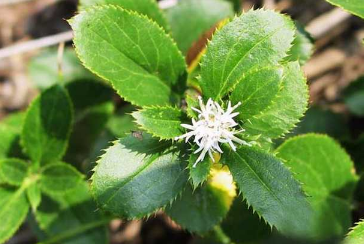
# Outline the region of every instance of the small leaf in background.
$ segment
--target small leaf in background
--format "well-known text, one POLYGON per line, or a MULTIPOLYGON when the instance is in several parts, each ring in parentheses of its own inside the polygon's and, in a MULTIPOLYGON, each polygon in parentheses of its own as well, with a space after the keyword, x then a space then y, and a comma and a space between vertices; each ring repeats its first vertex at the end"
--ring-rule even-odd
POLYGON ((64 88, 57 85, 42 92, 32 103, 28 109, 21 136, 22 144, 28 155, 34 162, 45 164, 55 161, 60 160, 64 154, 66 150, 70 133, 71 132, 73 116, 72 105, 69 96, 64 88))
POLYGON ((260 240, 264 240, 266 237, 270 235, 272 231, 269 226, 265 223, 263 219, 259 217, 257 213, 253 213, 253 209, 248 207, 244 201, 242 197, 235 198, 226 218, 224 220, 221 225, 223 230, 231 239, 235 243, 259 243, 260 240))
POLYGON ((149 18, 154 21, 166 30, 169 30, 169 26, 165 17, 163 13, 159 8, 158 3, 154 0, 80 0, 80 7, 84 9, 93 5, 109 4, 116 5, 128 10, 134 11, 147 16, 149 18))
POLYGON ((261 135, 267 138, 277 138, 289 132, 298 123, 300 118, 302 117, 308 106, 308 88, 305 79, 298 62, 287 63, 283 73, 282 88, 273 101, 273 104, 259 114, 249 119, 249 122, 244 124, 245 133, 252 135, 261 135))
POLYGON ((232 175, 248 205, 271 225, 275 227, 281 232, 287 235, 298 236, 305 236, 310 233, 312 211, 304 194, 299 184, 293 177, 291 173, 279 159, 259 149, 248 147, 239 147, 236 152, 230 151, 224 158, 224 162, 227 163, 232 175))
POLYGON ((172 36, 176 41, 179 48, 185 55, 195 41, 197 41, 203 33, 211 28, 221 20, 234 15, 232 4, 229 3, 223 0, 184 0, 180 1, 179 0, 177 5, 171 8, 166 11, 167 18, 171 26, 172 36))
POLYGON ((134 121, 133 116, 132 118, 131 114, 135 109, 136 108, 130 105, 126 105, 120 109, 111 117, 106 126, 106 130, 113 136, 113 140, 117 139, 115 138, 120 138, 125 136, 134 130, 137 130, 137 125, 134 121))
POLYGON ((184 133, 184 129, 181 125, 186 118, 185 114, 181 110, 177 108, 169 107, 151 107, 149 108, 145 108, 132 113, 132 115, 135 119, 135 122, 143 129, 154 136, 159 137, 162 139, 173 139, 178 136, 184 133))
POLYGON ((82 174, 78 172, 75 168, 68 164, 59 162, 61 163, 53 163, 46 166, 42 168, 40 179, 40 186, 43 191, 51 195, 56 194, 63 194, 67 192, 67 191, 71 191, 78 187, 79 184, 82 183, 83 179, 84 178, 82 174))
POLYGON ((362 77, 353 82, 345 89, 343 93, 344 101, 347 106, 352 113, 358 116, 364 116, 364 77, 362 77))
MULTIPOLYGON (((199 156, 199 154, 195 154, 191 152, 189 160, 188 169, 189 167, 190 178, 192 182, 194 189, 195 189, 207 180, 208 175, 209 175, 212 164, 212 162, 209 157, 205 157, 203 160, 193 167, 196 161, 199 156)), ((197 150, 197 148, 194 148, 193 151, 197 150)))
POLYGON ((74 31, 74 41, 78 55, 85 65, 88 68, 101 77, 111 82, 115 90, 126 100, 136 105, 142 106, 151 105, 164 105, 177 102, 178 93, 182 93, 186 84, 186 66, 183 57, 170 37, 158 26, 153 22, 145 17, 133 12, 134 13, 109 5, 103 5, 96 8, 90 8, 77 15, 71 22, 72 27, 74 31))
POLYGON ((240 83, 237 84, 232 93, 230 97, 232 104, 236 104, 240 102, 242 103, 236 110, 239 114, 239 118, 245 121, 255 115, 259 114, 270 106, 280 89, 281 85, 283 71, 282 67, 276 66, 278 67, 270 67, 257 69, 247 73, 242 76, 240 83))
POLYGON ((20 144, 20 136, 24 118, 25 113, 15 113, 1 120, 0 125, 0 136, 1 140, 0 147, 0 159, 4 158, 13 157, 21 157, 22 154, 20 144))
POLYGON ((58 241, 63 244, 105 244, 109 243, 107 226, 108 220, 102 215, 100 211, 97 211, 97 207, 93 201, 89 192, 88 184, 85 182, 81 182, 74 191, 62 195, 52 196, 53 197, 43 196, 42 201, 35 214, 37 222, 50 238, 58 237, 71 232, 75 234, 65 239, 58 241))
POLYGON ((253 70, 271 65, 275 66, 285 57, 290 48, 294 37, 295 27, 293 22, 288 17, 269 10, 252 10, 234 19, 215 34, 210 43, 208 44, 206 53, 202 60, 201 69, 201 78, 200 82, 204 97, 218 100, 222 98, 238 84, 244 75, 253 70))
POLYGON ((345 239, 344 244, 360 244, 364 243, 364 221, 362 220, 361 222, 357 223, 355 227, 353 227, 351 231, 350 231, 345 239))
POLYGON ((295 178, 301 182, 306 193, 310 196, 308 199, 314 210, 314 223, 313 234, 319 239, 342 236, 351 225, 351 203, 355 186, 358 178, 355 173, 354 165, 347 153, 331 138, 321 135, 310 134, 292 138, 288 140, 277 149, 277 156, 283 159, 285 164, 294 172, 295 178))
POLYGON ((25 178, 27 174, 28 168, 28 163, 22 160, 14 158, 10 158, 6 159, 1 159, 0 162, 0 178, 5 182, 12 185, 19 186, 21 185, 25 178))
POLYGON ((296 29, 295 37, 292 43, 292 46, 288 53, 288 56, 284 59, 287 61, 298 61, 302 67, 310 58, 313 53, 314 49, 314 41, 310 35, 304 28, 305 27, 297 22, 296 21, 296 25, 297 31, 296 29))
POLYGON ((358 16, 364 19, 364 5, 362 1, 363 0, 326 0, 330 3, 336 6, 343 8, 343 9, 348 11, 353 14, 358 16))
POLYGON ((25 220, 29 207, 24 190, 23 188, 17 189, 9 188, 1 185, 0 190, 0 218, 1 222, 0 229, 0 243, 3 243, 9 239, 17 230, 23 222, 25 220))
POLYGON ((30 78, 34 85, 41 90, 43 90, 61 82, 63 83, 67 83, 74 80, 81 79, 95 79, 96 77, 86 69, 82 65, 72 48, 66 48, 63 54, 61 64, 62 72, 61 77, 59 73, 59 68, 58 53, 57 48, 50 48, 43 51, 37 56, 33 57, 29 62, 28 71, 30 78))
POLYGON ((182 190, 187 180, 186 162, 181 156, 172 151, 164 151, 170 146, 170 142, 161 142, 145 133, 136 138, 132 135, 114 142, 114 145, 108 148, 98 161, 92 177, 92 191, 99 206, 104 209, 118 216, 128 218, 139 218, 150 214, 159 208, 161 208, 174 199, 182 190))
POLYGON ((41 202, 41 190, 39 185, 35 182, 27 187, 26 192, 28 200, 33 211, 34 212, 36 211, 38 207, 41 202))

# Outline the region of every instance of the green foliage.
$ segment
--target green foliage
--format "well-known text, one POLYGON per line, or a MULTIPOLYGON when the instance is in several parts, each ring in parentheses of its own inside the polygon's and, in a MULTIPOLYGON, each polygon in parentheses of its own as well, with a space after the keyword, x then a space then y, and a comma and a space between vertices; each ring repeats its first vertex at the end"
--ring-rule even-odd
POLYGON ((192 232, 205 233, 221 222, 227 213, 230 207, 224 200, 224 196, 225 192, 208 184, 203 185, 203 186, 193 190, 191 186, 186 187, 181 198, 176 199, 169 208, 166 208, 166 213, 175 221, 184 228, 192 232))
POLYGON ((43 51, 37 56, 33 57, 29 63, 28 68, 28 72, 31 80, 36 87, 42 90, 49 88, 53 85, 58 84, 62 82, 68 83, 78 79, 93 79, 96 77, 84 68, 79 60, 76 55, 73 49, 69 48, 65 48, 61 61, 58 60, 58 52, 56 48, 50 48, 43 51), (59 65, 61 65, 62 74, 59 73, 59 65))
POLYGON ((198 157, 198 154, 194 154, 193 151, 190 155, 188 167, 189 171, 189 175, 193 185, 194 189, 195 189, 207 180, 212 164, 212 161, 209 157, 205 157, 202 162, 199 162, 196 166, 195 163, 198 157))
POLYGON ((206 55, 203 58, 201 66, 201 78, 200 82, 204 97, 219 100, 225 96, 228 92, 233 90, 243 77, 243 70, 245 74, 251 71, 271 65, 275 66, 284 58, 291 46, 295 31, 293 22, 287 17, 271 11, 265 10, 258 10, 245 13, 231 21, 215 34, 212 40, 207 47, 206 55))
POLYGON ((23 123, 24 115, 24 113, 15 113, 5 118, 5 119, 1 120, 0 127, 0 136, 1 140, 0 147, 0 159, 9 157, 13 157, 21 155, 20 141, 21 127, 23 123))
POLYGON ((65 153, 69 136, 71 131, 73 116, 72 105, 69 96, 64 88, 57 85, 46 90, 32 102, 27 112, 21 136, 22 144, 27 153, 32 160, 37 163, 46 164, 60 160, 65 153))
POLYGON ((0 230, 0 243, 3 243, 9 239, 17 230, 24 220, 27 214, 29 207, 23 187, 17 190, 9 187, 1 186, 0 189, 0 217, 1 221, 0 230))
POLYGON ((299 136, 288 140, 277 149, 278 157, 282 158, 287 166, 293 171, 296 179, 303 183, 303 187, 305 191, 310 197, 308 198, 314 210, 314 217, 313 234, 320 239, 336 236, 340 236, 344 234, 351 224, 350 206, 354 189, 358 178, 355 173, 353 163, 345 152, 335 141, 328 137, 323 135, 307 134, 309 135, 299 136))
POLYGON ((0 160, 0 178, 5 182, 12 185, 16 186, 20 186, 27 175, 28 165, 25 161, 19 159, 13 158, 7 158, 9 159, 4 159, 0 160))
POLYGON ((160 142, 147 134, 142 134, 141 138, 130 136, 117 141, 102 155, 95 168, 92 178, 92 191, 100 207, 121 217, 130 218, 142 217, 150 214, 159 208, 161 208, 174 199, 182 190, 187 180, 187 175, 185 169, 186 163, 183 157, 170 149, 166 151, 170 143, 166 142, 160 142))
POLYGON ((345 239, 344 243, 347 244, 360 244, 364 242, 364 221, 362 221, 358 223, 357 224, 349 233, 345 239))
POLYGON ((132 115, 135 119, 135 122, 143 129, 149 133, 162 139, 172 139, 182 134, 184 130, 181 125, 182 121, 186 120, 186 116, 180 109, 171 107, 149 107, 137 111, 132 113, 132 115))
POLYGON ((38 207, 41 202, 41 191, 40 186, 36 183, 31 183, 27 188, 26 192, 28 200, 33 211, 33 212, 37 212, 36 211, 38 207))
POLYGON ((304 65, 310 58, 313 52, 314 47, 313 42, 313 40, 309 33, 306 31, 302 25, 296 22, 296 28, 297 26, 296 34, 295 38, 292 43, 292 46, 288 53, 288 57, 285 59, 288 61, 299 61, 300 65, 304 65))
POLYGON ((349 109, 352 113, 358 116, 364 116, 364 77, 361 77, 355 81, 350 84, 344 91, 343 95, 345 103, 349 109))
POLYGON ((171 26, 172 35, 181 51, 186 54, 192 44, 200 38, 203 33, 211 28, 221 20, 233 16, 234 13, 232 5, 226 1, 222 0, 182 0, 175 6, 167 10, 166 12, 168 20, 171 26))
POLYGON ((116 91, 126 100, 136 105, 142 106, 149 105, 165 105, 176 101, 176 96, 185 85, 185 66, 184 59, 171 39, 161 28, 144 16, 114 6, 104 5, 103 6, 91 8, 83 11, 72 20, 71 24, 75 34, 74 41, 78 55, 86 67, 111 83, 116 91))
POLYGON ((147 16, 148 17, 152 20, 153 20, 162 27, 166 30, 169 30, 169 26, 165 17, 161 10, 159 8, 156 1, 154 0, 80 0, 80 7, 84 9, 84 8, 89 7, 93 5, 100 4, 98 5, 107 4, 112 4, 118 6, 119 6, 125 9, 134 11, 147 16))
POLYGON ((364 18, 364 5, 362 1, 360 0, 325 0, 332 4, 336 6, 340 7, 348 11, 353 14, 358 16, 362 18, 364 18))
POLYGON ((248 147, 239 147, 236 152, 230 151, 224 161, 228 166, 244 198, 251 207, 272 226, 276 227, 279 231, 288 235, 301 236, 305 236, 310 233, 312 211, 298 182, 293 177, 291 173, 279 159, 261 150, 248 147))

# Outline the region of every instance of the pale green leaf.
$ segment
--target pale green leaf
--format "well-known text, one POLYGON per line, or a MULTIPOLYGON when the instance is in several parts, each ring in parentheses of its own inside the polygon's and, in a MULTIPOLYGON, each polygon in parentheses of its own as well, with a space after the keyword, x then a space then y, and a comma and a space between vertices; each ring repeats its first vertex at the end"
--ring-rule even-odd
POLYGON ((135 119, 137 124, 143 129, 154 136, 160 137, 162 139, 173 139, 178 136, 184 133, 185 129, 181 125, 186 118, 186 116, 180 109, 171 107, 147 107, 132 113, 132 115, 135 119))
POLYGON ((308 134, 289 139, 277 149, 277 156, 283 159, 285 163, 294 173, 295 178, 303 183, 303 187, 305 191, 310 197, 308 198, 314 210, 314 217, 313 234, 320 239, 344 235, 351 224, 351 202, 354 189, 358 178, 355 174, 354 165, 347 154, 335 141, 328 137, 323 135, 308 134))
POLYGON ((73 233, 64 239, 56 243, 69 244, 105 244, 109 243, 108 238, 107 219, 105 222, 105 218, 97 208, 90 195, 88 186, 86 182, 82 182, 75 190, 62 195, 52 196, 53 197, 43 196, 42 201, 35 214, 36 219, 42 229, 46 232, 47 236, 51 238, 61 236, 67 233, 73 233))
POLYGON ((271 65, 275 66, 283 59, 290 48, 293 40, 295 28, 293 23, 288 17, 269 10, 252 10, 234 19, 215 34, 212 40, 207 47, 206 55, 203 57, 201 67, 201 78, 200 82, 204 97, 218 100, 222 98, 238 84, 245 74, 252 70, 264 67, 271 65))
POLYGON ((347 244, 360 244, 364 243, 364 221, 362 220, 361 222, 357 223, 355 227, 350 231, 345 239, 344 243, 347 244))
POLYGON ((223 0, 184 0, 180 1, 179 0, 177 5, 171 8, 166 11, 167 17, 171 27, 173 37, 176 41, 181 51, 185 54, 195 41, 197 41, 203 33, 211 28, 221 20, 225 18, 233 16, 234 12, 231 4, 223 0))
POLYGON ((0 147, 0 159, 4 158, 13 157, 18 157, 21 155, 20 138, 21 131, 24 118, 24 113, 16 113, 8 116, 1 120, 0 125, 0 136, 1 140, 0 147))
POLYGON ((281 136, 293 129, 303 115, 307 108, 308 102, 308 90, 305 78, 298 62, 287 63, 283 73, 282 88, 273 100, 273 104, 259 114, 249 119, 249 121, 244 124, 243 128, 246 129, 246 133, 250 135, 261 135, 265 138, 276 138, 281 136))
POLYGON ((150 214, 159 208, 161 208, 174 199, 182 190, 187 180, 186 164, 185 159, 175 152, 169 150, 165 151, 170 144, 169 142, 160 142, 147 134, 142 134, 137 137, 132 135, 115 142, 98 161, 92 177, 92 191, 95 198, 101 208, 121 217, 130 218, 139 218, 150 214))
POLYGON ((334 5, 342 8, 348 11, 353 14, 358 16, 364 19, 364 5, 362 1, 363 0, 326 0, 330 3, 334 5))
POLYGON ((276 227, 282 233, 295 236, 304 236, 310 233, 312 211, 304 194, 299 184, 293 177, 291 173, 279 159, 259 149, 248 147, 241 147, 234 151, 227 151, 223 158, 225 163, 227 164, 244 198, 251 207, 272 226, 276 227))
POLYGON ((23 188, 17 189, 9 188, 2 186, 0 189, 0 218, 1 222, 0 229, 0 243, 3 243, 9 239, 17 230, 23 222, 25 220, 29 207, 24 190, 23 188))
POLYGON ((80 7, 84 9, 84 8, 89 7, 93 5, 100 4, 98 5, 105 4, 111 4, 119 6, 125 9, 131 10, 147 16, 149 18, 153 20, 162 27, 166 30, 169 30, 169 26, 165 17, 161 10, 160 10, 156 1, 154 0, 80 0, 80 7))
POLYGON ((206 184, 194 190, 189 186, 183 191, 182 196, 174 201, 171 206, 166 208, 166 213, 176 222, 184 228, 192 232, 203 233, 207 232, 220 223, 227 213, 230 207, 224 200, 224 196, 225 192, 215 187, 206 184))
MULTIPOLYGON (((195 165, 197 159, 199 155, 200 154, 195 154, 191 152, 189 160, 188 169, 189 167, 190 178, 192 182, 194 189, 195 189, 207 180, 212 164, 211 158, 206 156, 203 160, 195 165)), ((197 148, 193 149, 197 151, 197 148)))
POLYGON ((68 164, 59 162, 60 163, 53 163, 46 166, 42 168, 41 173, 40 179, 39 183, 40 183, 41 190, 51 195, 56 194, 63 194, 69 191, 71 191, 78 187, 83 181, 83 175, 79 172, 72 166, 68 164))
POLYGON ((353 82, 345 89, 343 93, 344 101, 347 106, 352 113, 359 116, 364 116, 364 77, 362 77, 353 82))
POLYGON ((12 185, 19 186, 21 185, 25 178, 27 174, 28 168, 28 163, 22 160, 14 158, 6 158, 8 159, 4 159, 0 160, 0 178, 5 182, 12 185))
POLYGON ((26 190, 27 197, 31 207, 33 211, 33 212, 37 212, 36 211, 38 207, 41 202, 41 190, 39 186, 35 181, 34 183, 28 186, 26 190))
POLYGON ((64 88, 57 85, 42 92, 32 103, 28 109, 21 136, 22 144, 28 155, 34 162, 45 164, 55 161, 60 160, 66 151, 68 140, 71 131, 73 116, 72 105, 69 96, 64 88))
POLYGON ((86 67, 106 80, 110 81, 116 91, 125 99, 136 105, 142 106, 149 105, 164 105, 176 102, 178 98, 177 93, 182 93, 185 86, 186 67, 183 57, 176 46, 168 35, 157 25, 144 16, 110 5, 102 5, 104 6, 90 8, 77 15, 71 22, 72 27, 74 31, 74 41, 78 55, 86 67))

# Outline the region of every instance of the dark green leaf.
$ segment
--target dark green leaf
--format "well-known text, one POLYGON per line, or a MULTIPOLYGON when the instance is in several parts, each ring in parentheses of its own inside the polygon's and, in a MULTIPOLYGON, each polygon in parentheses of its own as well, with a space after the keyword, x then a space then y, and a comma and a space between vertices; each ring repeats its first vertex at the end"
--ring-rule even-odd
POLYGON ((345 239, 344 244, 362 244, 364 241, 364 221, 362 220, 361 222, 357 223, 355 227, 351 230, 345 239))
POLYGON ((21 185, 25 178, 27 174, 28 167, 28 163, 22 160, 14 158, 7 158, 9 159, 4 159, 0 160, 0 178, 5 182, 12 185, 19 186, 21 185))
POLYGON ((293 177, 290 171, 286 168, 282 162, 273 156, 261 150, 249 147, 239 147, 236 152, 232 151, 228 152, 224 159, 228 166, 244 198, 251 207, 272 226, 274 226, 281 232, 290 235, 304 236, 310 232, 312 211, 299 184, 293 177))
POLYGON ((353 14, 358 16, 364 19, 364 5, 362 1, 363 0, 326 0, 336 6, 340 7, 348 11, 353 14))
POLYGON ((74 80, 88 78, 95 79, 96 77, 83 67, 72 48, 66 48, 64 51, 61 62, 58 59, 58 52, 57 48, 50 48, 42 52, 37 56, 33 57, 29 63, 28 70, 31 80, 36 87, 42 90, 46 89, 58 83, 63 82, 67 83, 74 80), (59 74, 59 64, 61 64, 62 74, 59 74))
POLYGON ((206 181, 210 171, 212 164, 212 162, 209 157, 206 157, 194 167, 193 167, 199 155, 192 152, 190 155, 188 169, 189 167, 190 176, 194 189, 195 189, 200 185, 206 181))
POLYGON ((101 215, 91 197, 89 193, 89 189, 87 183, 84 182, 78 185, 77 189, 64 195, 52 196, 51 198, 47 196, 43 196, 42 201, 36 212, 36 219, 40 226, 47 234, 51 238, 71 232, 74 233, 66 239, 56 243, 69 244, 105 244, 109 243, 108 239, 107 220, 105 222, 105 217, 101 215))
POLYGON ((33 211, 33 212, 37 212, 36 211, 38 207, 41 202, 41 191, 39 185, 35 182, 27 187, 26 192, 28 200, 33 211))
POLYGON ((81 8, 83 8, 98 4, 111 4, 119 6, 125 9, 134 11, 147 16, 158 24, 166 30, 169 30, 169 26, 164 15, 160 9, 159 8, 156 1, 154 0, 80 0, 80 4, 81 8))
POLYGON ((12 188, 0 187, 0 218, 1 222, 0 229, 0 243, 3 243, 9 239, 17 230, 23 222, 26 217, 29 207, 23 187, 16 190, 12 188))
POLYGON ((17 113, 9 116, 2 120, 0 124, 0 136, 1 140, 0 147, 0 159, 2 158, 15 157, 19 157, 22 153, 21 154, 20 139, 21 130, 23 123, 24 117, 24 113, 17 113))
POLYGON ((106 128, 109 133, 113 136, 113 140, 118 137, 118 138, 123 137, 133 131, 137 130, 137 126, 134 122, 134 118, 129 114, 136 109, 132 106, 125 106, 112 116, 108 122, 106 128))
POLYGON ((362 77, 353 82, 345 89, 343 94, 345 103, 348 107, 350 111, 356 115, 360 116, 364 116, 364 77, 362 77))
POLYGON ((184 133, 184 129, 181 125, 182 121, 186 119, 185 115, 180 109, 171 107, 151 107, 149 108, 145 108, 135 112, 131 114, 135 119, 137 124, 143 129, 154 136, 160 137, 162 139, 172 139, 184 133))
POLYGON ((76 170, 75 168, 68 164, 59 162, 60 163, 53 163, 46 166, 42 168, 40 180, 40 186, 43 191, 51 195, 56 194, 63 194, 69 191, 73 190, 78 187, 78 185, 82 183, 83 179, 83 175, 76 170))
POLYGON ((303 183, 303 187, 306 193, 310 196, 308 199, 313 207, 314 211, 314 224, 313 233, 316 237, 321 239, 336 236, 340 236, 345 233, 351 224, 351 200, 357 179, 352 161, 346 153, 335 141, 328 137, 323 135, 307 134, 309 135, 300 136, 289 139, 277 149, 278 155, 293 172, 296 179, 303 183))
POLYGON ((194 190, 189 185, 184 191, 181 198, 177 198, 172 204, 171 206, 166 208, 166 213, 175 221, 184 228, 192 232, 205 233, 210 230, 216 225, 220 223, 227 213, 230 207, 231 206, 224 201, 224 196, 225 192, 207 184, 194 190))
POLYGON ((23 146, 30 158, 35 162, 46 164, 55 161, 60 160, 66 151, 68 140, 72 126, 73 114, 71 101, 65 89, 56 85, 46 90, 37 98, 33 102, 28 109, 23 128, 21 137, 23 146))
POLYGON ((104 5, 83 11, 71 21, 75 36, 74 41, 78 55, 85 65, 88 68, 101 77, 111 82, 114 88, 122 97, 136 105, 165 105, 176 101, 176 96, 175 91, 181 93, 185 86, 185 65, 183 57, 171 39, 161 28, 144 16, 110 5, 104 5))
POLYGON ((290 61, 299 61, 300 65, 303 65, 308 61, 312 54, 314 49, 313 40, 309 33, 306 31, 302 25, 296 22, 296 26, 297 28, 295 38, 292 44, 292 46, 288 53, 288 57, 285 58, 285 60, 290 61))
POLYGON ((258 10, 247 12, 236 18, 225 26, 215 34, 212 40, 207 47, 206 55, 203 57, 201 67, 201 85, 204 97, 218 100, 222 98, 238 84, 245 74, 252 70, 273 65, 277 65, 281 59, 285 57, 290 47, 293 40, 295 28, 293 22, 287 17, 269 10, 258 10))
POLYGON ((197 41, 203 33, 211 28, 221 20, 225 18, 233 16, 234 12, 231 4, 223 0, 182 0, 175 6, 167 10, 167 17, 171 27, 173 37, 176 41, 181 51, 185 54, 195 41, 197 41))
POLYGON ((251 118, 244 125, 247 134, 252 135, 262 135, 266 138, 278 138, 291 130, 303 115, 307 108, 308 102, 308 90, 306 80, 297 61, 286 65, 283 73, 282 88, 273 101, 273 104, 259 114, 251 118))
POLYGON ((142 217, 147 215, 164 206, 176 197, 181 191, 187 181, 187 175, 185 170, 186 164, 184 158, 172 151, 163 152, 170 144, 167 142, 160 142, 147 134, 141 134, 137 137, 131 136, 127 137, 115 142, 98 161, 92 180, 92 191, 100 207, 121 217, 132 218, 142 217))

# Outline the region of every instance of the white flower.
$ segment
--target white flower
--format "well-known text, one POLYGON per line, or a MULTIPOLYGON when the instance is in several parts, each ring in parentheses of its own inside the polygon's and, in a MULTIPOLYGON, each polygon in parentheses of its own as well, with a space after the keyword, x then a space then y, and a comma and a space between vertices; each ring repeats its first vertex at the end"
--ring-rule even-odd
POLYGON ((198 162, 202 161, 207 152, 214 162, 213 152, 223 153, 218 143, 228 143, 234 152, 237 149, 233 142, 250 146, 251 144, 235 136, 235 134, 246 131, 243 129, 237 130, 233 129, 238 125, 233 119, 240 113, 236 112, 232 113, 241 103, 236 104, 235 106, 231 107, 231 102, 229 101, 226 111, 223 110, 219 104, 210 98, 205 106, 200 96, 199 98, 200 110, 192 107, 193 110, 199 113, 198 120, 192 119, 192 125, 186 124, 181 124, 181 126, 191 131, 174 139, 176 140, 183 139, 187 142, 192 137, 194 137, 194 142, 200 147, 194 152, 195 154, 201 152, 193 167, 195 167, 198 162))

